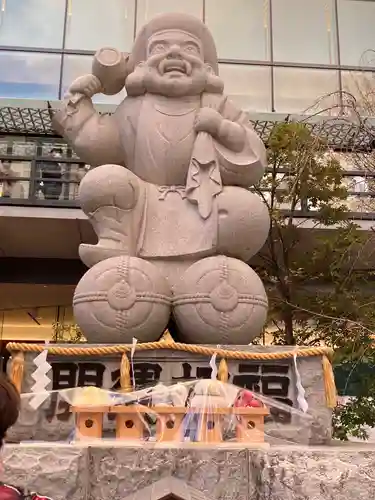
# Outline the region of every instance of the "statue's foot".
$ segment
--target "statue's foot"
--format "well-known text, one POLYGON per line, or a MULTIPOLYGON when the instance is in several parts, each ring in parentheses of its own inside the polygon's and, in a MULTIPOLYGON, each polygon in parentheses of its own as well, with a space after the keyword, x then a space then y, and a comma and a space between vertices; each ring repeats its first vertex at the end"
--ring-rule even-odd
POLYGON ((73 299, 74 313, 77 323, 90 343, 132 343, 133 336, 140 342, 158 341, 170 318, 172 295, 171 289, 166 280, 154 265, 137 257, 123 256, 116 256, 98 263, 88 270, 78 284, 73 299))
POLYGON ((248 344, 261 333, 267 317, 267 296, 263 285, 257 274, 246 264, 236 259, 220 256, 215 256, 200 260, 187 269, 173 289, 174 297, 173 303, 174 309, 174 315, 182 340, 189 343, 208 344, 229 344, 244 345, 248 344))
POLYGON ((80 245, 80 255, 83 262, 90 267, 107 258, 122 255, 135 255, 137 243, 142 222, 146 192, 145 183, 124 167, 117 165, 103 165, 88 172, 81 182, 79 190, 79 200, 82 209, 92 224, 99 241, 97 245, 80 245))

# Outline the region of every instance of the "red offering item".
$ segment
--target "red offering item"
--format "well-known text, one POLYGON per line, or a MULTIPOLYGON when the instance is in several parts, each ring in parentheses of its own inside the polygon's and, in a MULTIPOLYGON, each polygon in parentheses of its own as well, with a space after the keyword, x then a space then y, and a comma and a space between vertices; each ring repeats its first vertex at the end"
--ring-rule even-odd
POLYGON ((242 390, 241 390, 234 404, 235 407, 254 407, 258 408, 263 406, 261 402, 257 400, 252 392, 246 389, 242 390))
POLYGON ((258 408, 263 406, 263 404, 258 400, 254 398, 253 398, 251 402, 250 401, 250 406, 256 408, 254 407, 258 408))
POLYGON ((0 500, 17 500, 21 499, 19 491, 15 488, 4 485, 0 485, 0 500))
POLYGON ((24 491, 24 490, 16 488, 12 486, 0 483, 0 500, 53 500, 48 497, 40 496, 34 493, 24 491))

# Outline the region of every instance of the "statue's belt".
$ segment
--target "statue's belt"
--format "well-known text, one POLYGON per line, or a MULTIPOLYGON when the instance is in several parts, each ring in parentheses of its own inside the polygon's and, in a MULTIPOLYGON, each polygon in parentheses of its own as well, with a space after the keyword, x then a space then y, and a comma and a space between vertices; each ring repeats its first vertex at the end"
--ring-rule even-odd
POLYGON ((186 194, 186 187, 184 186, 172 185, 170 186, 160 186, 159 185, 158 190, 160 194, 159 196, 159 200, 165 200, 168 194, 171 193, 178 193, 181 197, 182 199, 186 199, 187 195, 186 194))

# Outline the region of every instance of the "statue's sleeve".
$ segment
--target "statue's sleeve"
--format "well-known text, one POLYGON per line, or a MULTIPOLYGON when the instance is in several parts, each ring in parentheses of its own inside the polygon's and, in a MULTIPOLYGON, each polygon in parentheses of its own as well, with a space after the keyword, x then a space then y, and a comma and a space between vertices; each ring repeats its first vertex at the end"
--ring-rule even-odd
POLYGON ((124 152, 121 143, 119 130, 116 122, 113 116, 109 115, 100 115, 95 109, 90 99, 83 97, 75 107, 67 104, 53 116, 52 122, 55 130, 65 138, 71 145, 76 153, 82 161, 93 167, 105 164, 116 164, 125 166, 126 160, 124 152))
POLYGON ((236 185, 246 187, 256 184, 263 176, 267 163, 267 158, 266 149, 261 139, 255 131, 246 113, 237 109, 230 100, 226 98, 222 105, 221 114, 225 119, 238 124, 243 128, 245 135, 245 139, 244 148, 239 152, 232 151, 215 141, 220 167, 222 181, 224 185, 236 185))

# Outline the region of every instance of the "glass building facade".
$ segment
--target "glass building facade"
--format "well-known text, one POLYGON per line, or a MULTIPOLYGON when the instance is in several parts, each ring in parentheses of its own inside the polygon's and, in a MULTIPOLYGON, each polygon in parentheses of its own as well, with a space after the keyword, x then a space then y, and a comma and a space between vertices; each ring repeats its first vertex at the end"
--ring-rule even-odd
MULTIPOLYGON (((26 98, 45 101, 55 101, 61 98, 72 80, 90 71, 93 53, 100 47, 111 46, 130 52, 135 36, 142 25, 158 13, 177 11, 191 14, 202 19, 212 31, 217 44, 221 75, 225 82, 226 92, 240 107, 253 113, 254 125, 265 141, 273 125, 273 116, 262 118, 261 114, 272 112, 287 114, 307 112, 313 114, 311 107, 320 97, 325 96, 319 108, 335 114, 341 90, 355 94, 362 88, 375 88, 375 19, 375 0, 38 0, 0 0, 0 97, 6 100, 0 109, 0 204, 60 205, 75 206, 79 183, 88 169, 61 138, 57 138, 51 126, 47 109, 17 109, 17 100, 26 98), (8 99, 15 99, 14 104, 7 104, 8 99), (55 157, 56 149, 60 159, 55 157)), ((364 177, 348 153, 346 160, 347 184, 352 194, 351 209, 367 217, 367 209, 373 197, 372 189, 362 187, 364 177)), ((328 142, 333 151, 344 151, 353 149, 368 150, 369 142, 345 126, 334 131, 328 142), (352 143, 355 136, 358 144, 352 143)), ((116 104, 124 98, 123 94, 109 97, 101 95, 94 97, 97 103, 116 104)), ((367 172, 365 176, 373 178, 374 172, 367 172)), ((34 107, 33 100, 26 107, 34 107)))
MULTIPOLYGON (((2 0, 0 32, 0 98, 29 98, 47 100, 59 100, 75 77, 90 71, 92 56, 97 49, 104 46, 114 46, 123 51, 130 51, 136 33, 144 23, 158 13, 176 11, 190 13, 202 19, 211 30, 217 43, 221 74, 226 84, 226 93, 248 110, 259 112, 301 113, 312 105, 321 95, 328 95, 340 90, 347 90, 355 94, 360 78, 371 78, 375 68, 375 60, 370 49, 375 49, 375 1, 370 0, 2 0)), ((122 95, 111 97, 97 96, 97 102, 114 103, 121 101, 122 95)), ((324 106, 329 108, 337 94, 326 99, 324 106)))
MULTIPOLYGON (((3 213, 1 258, 8 257, 21 261, 32 257, 33 265, 4 264, 0 273, 0 360, 7 340, 44 340, 52 338, 53 322, 74 323, 71 304, 74 285, 80 277, 78 272, 68 281, 66 268, 58 264, 46 266, 46 261, 76 259, 79 242, 88 241, 76 216, 78 186, 89 167, 81 162, 64 140, 56 135, 51 126, 49 111, 41 101, 56 101, 62 98, 70 83, 79 76, 90 72, 93 55, 99 47, 112 46, 128 52, 140 27, 156 14, 175 11, 189 13, 203 20, 213 33, 217 45, 221 74, 225 82, 225 92, 242 108, 250 111, 255 128, 265 141, 278 117, 267 113, 298 114, 308 111, 319 97, 326 96, 322 108, 332 111, 341 90, 357 95, 359 88, 367 86, 375 72, 375 0, 0 0, 0 207, 3 213), (10 214, 21 214, 13 208, 22 208, 24 214, 37 210, 31 218, 4 217, 7 207, 10 214), (53 217, 40 217, 44 209, 53 209, 53 217), (34 278, 25 269, 37 267, 34 278), (8 279, 4 278, 4 270, 9 268, 8 279), (55 238, 49 234, 56 227, 55 238)), ((370 148, 368 138, 354 131, 351 123, 337 125, 333 123, 329 143, 347 170, 344 181, 349 191, 348 201, 353 218, 361 223, 363 228, 372 228, 375 217, 375 172, 359 170, 354 149, 367 152, 370 148)), ((305 219, 315 216, 309 200, 305 200, 295 213, 305 219)), ((116 104, 124 98, 123 94, 111 97, 95 96, 96 103, 116 104)))

